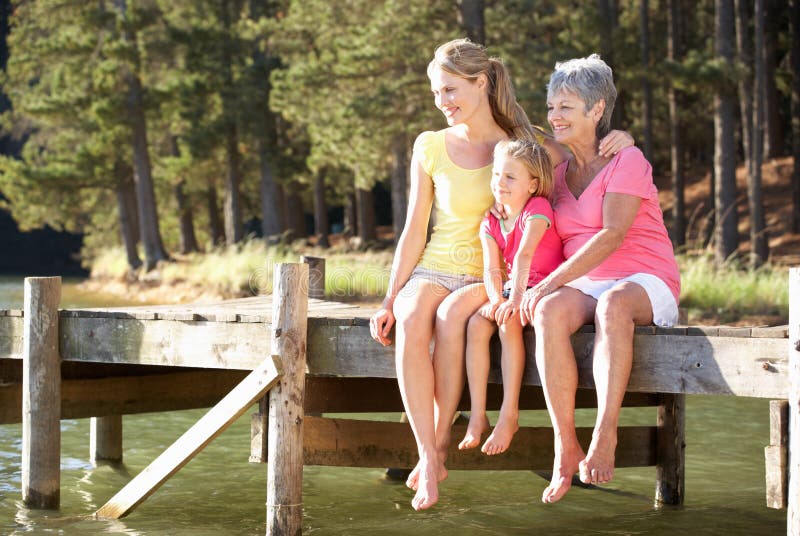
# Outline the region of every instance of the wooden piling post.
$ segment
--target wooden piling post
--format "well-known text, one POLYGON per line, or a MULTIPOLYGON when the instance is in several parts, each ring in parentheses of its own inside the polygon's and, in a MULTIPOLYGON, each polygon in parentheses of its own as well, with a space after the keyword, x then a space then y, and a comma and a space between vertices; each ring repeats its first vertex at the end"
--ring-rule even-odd
POLYGON ((92 417, 90 421, 90 457, 91 463, 95 465, 100 461, 106 461, 114 463, 120 463, 123 457, 122 444, 122 415, 110 415, 101 417, 92 417))
POLYGON ((788 490, 787 535, 792 536, 800 536, 800 268, 791 268, 789 274, 789 373, 790 379, 789 402, 789 481, 788 490))
POLYGON ((21 478, 23 502, 30 508, 57 509, 60 503, 60 423, 61 409, 59 340, 58 333, 59 315, 58 310, 61 294, 61 277, 30 277, 24 279, 24 314, 22 405, 22 457, 21 478))
POLYGON ((308 299, 308 265, 301 263, 276 265, 273 287, 272 332, 272 353, 280 356, 284 366, 284 374, 276 386, 269 392, 269 421, 267 501, 267 535, 294 535, 302 533, 302 493, 304 394, 305 386, 308 299))
POLYGON ((770 445, 765 448, 766 499, 767 507, 777 509, 786 508, 787 504, 786 498, 788 481, 787 476, 787 457, 789 405, 786 400, 770 400, 770 445))
POLYGON ((664 504, 679 505, 683 503, 685 486, 685 394, 659 394, 659 401, 657 423, 657 476, 655 498, 655 503, 657 507, 664 504))
POLYGON ((308 264, 309 272, 309 278, 308 297, 315 299, 324 299, 325 295, 325 258, 302 255, 301 262, 308 264))

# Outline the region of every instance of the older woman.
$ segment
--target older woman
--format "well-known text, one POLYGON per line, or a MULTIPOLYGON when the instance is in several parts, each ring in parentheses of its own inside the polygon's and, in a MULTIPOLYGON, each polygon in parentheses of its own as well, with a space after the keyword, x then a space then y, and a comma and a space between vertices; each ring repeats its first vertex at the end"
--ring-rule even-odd
POLYGON ((598 153, 599 141, 608 130, 616 94, 611 68, 596 55, 557 64, 548 84, 548 119, 556 140, 570 149, 571 156, 555 168, 555 185, 552 199, 556 227, 564 243, 565 262, 526 294, 522 304, 522 321, 535 326, 537 364, 554 430, 555 455, 552 479, 541 498, 546 504, 560 500, 568 490, 576 471, 584 483, 605 483, 613 478, 618 419, 632 364, 634 326, 652 323, 666 327, 677 322, 680 285, 678 269, 664 223, 650 165, 638 149, 630 146, 609 158, 598 153), (585 454, 577 439, 574 418, 578 373, 570 338, 584 323, 595 323, 593 370, 598 402, 598 412, 590 447, 585 454))

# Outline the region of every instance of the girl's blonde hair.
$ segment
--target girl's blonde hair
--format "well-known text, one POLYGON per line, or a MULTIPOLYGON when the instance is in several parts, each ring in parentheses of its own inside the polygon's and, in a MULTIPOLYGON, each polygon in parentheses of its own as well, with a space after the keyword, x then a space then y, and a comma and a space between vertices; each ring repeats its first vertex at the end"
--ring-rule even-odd
POLYGON ((545 148, 537 142, 521 139, 504 140, 497 143, 494 150, 494 159, 503 156, 520 161, 525 167, 532 178, 538 178, 538 188, 531 195, 549 198, 552 193, 554 183, 552 165, 549 155, 545 148))
POLYGON ((439 68, 448 73, 474 82, 480 74, 486 74, 489 83, 488 96, 494 120, 511 138, 535 141, 539 137, 551 137, 544 130, 531 124, 525 112, 516 99, 513 85, 507 70, 501 59, 496 57, 489 57, 484 47, 467 39, 456 39, 441 45, 436 49, 433 60, 428 65, 427 71, 429 78, 434 68, 439 68))

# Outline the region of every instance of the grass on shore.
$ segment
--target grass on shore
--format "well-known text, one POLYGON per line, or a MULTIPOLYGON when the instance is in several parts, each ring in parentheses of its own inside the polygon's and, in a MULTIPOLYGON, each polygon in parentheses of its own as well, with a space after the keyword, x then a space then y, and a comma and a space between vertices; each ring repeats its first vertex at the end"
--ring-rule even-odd
MULTIPOLYGON (((227 298, 271 293, 274 264, 280 262, 298 262, 301 255, 324 257, 326 261, 326 294, 329 299, 341 301, 379 302, 388 282, 393 250, 359 252, 340 248, 325 249, 282 245, 267 246, 262 240, 253 239, 232 247, 214 249, 206 253, 181 256, 174 262, 162 264, 157 271, 142 277, 153 285, 182 285, 227 298)), ((708 320, 718 323, 730 323, 745 317, 765 317, 770 323, 784 324, 788 322, 788 268, 770 265, 754 270, 740 268, 733 262, 720 268, 715 266, 712 256, 683 254, 678 257, 682 281, 681 306, 689 310, 690 323, 708 320)), ((112 248, 101 253, 92 264, 92 278, 120 281, 128 277, 124 249, 112 248)))

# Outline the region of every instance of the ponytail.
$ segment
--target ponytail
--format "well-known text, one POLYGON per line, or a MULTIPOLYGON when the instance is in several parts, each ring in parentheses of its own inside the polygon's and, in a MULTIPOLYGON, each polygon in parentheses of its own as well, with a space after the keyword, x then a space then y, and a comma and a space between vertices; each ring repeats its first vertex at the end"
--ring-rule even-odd
POLYGON ((553 138, 540 127, 532 125, 526 113, 516 99, 514 88, 506 67, 500 59, 492 56, 489 60, 488 76, 490 81, 489 100, 494 120, 512 139, 519 139, 541 143, 547 138, 553 138))

